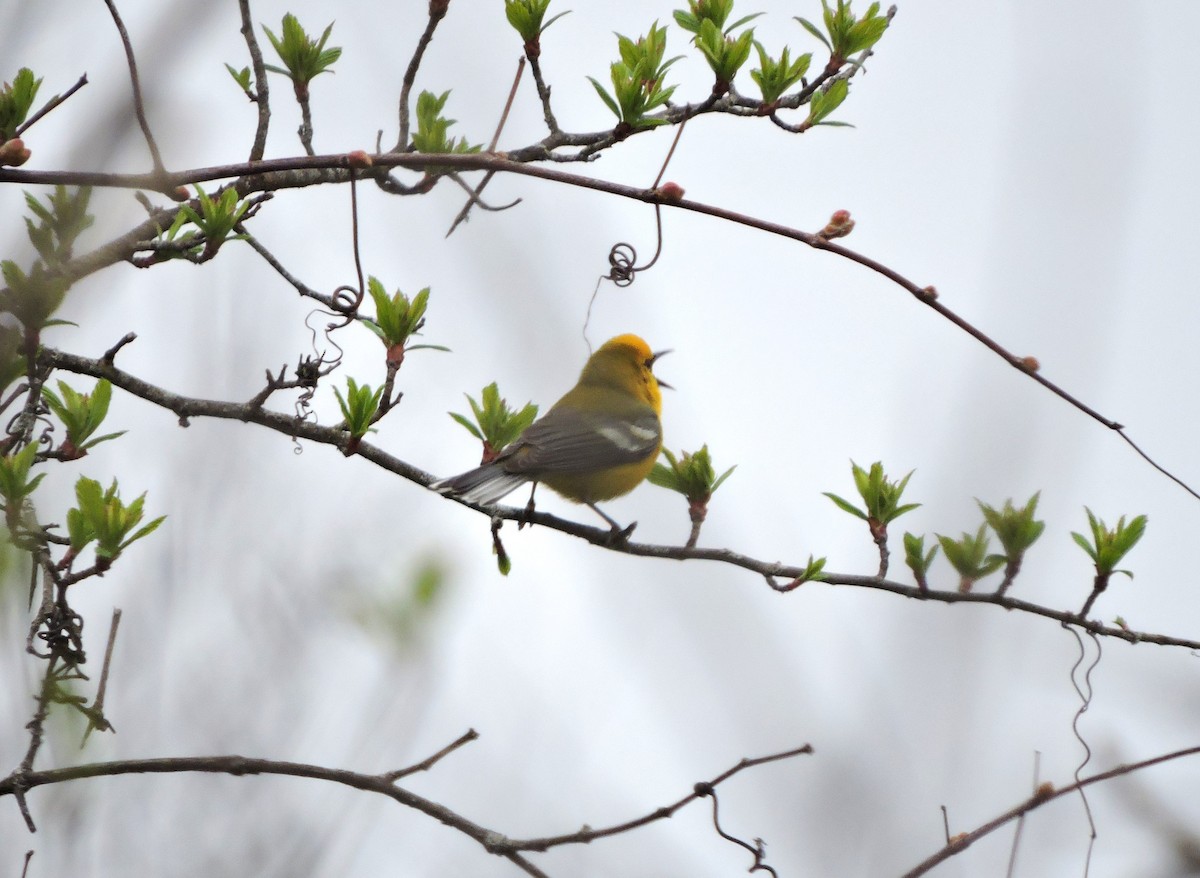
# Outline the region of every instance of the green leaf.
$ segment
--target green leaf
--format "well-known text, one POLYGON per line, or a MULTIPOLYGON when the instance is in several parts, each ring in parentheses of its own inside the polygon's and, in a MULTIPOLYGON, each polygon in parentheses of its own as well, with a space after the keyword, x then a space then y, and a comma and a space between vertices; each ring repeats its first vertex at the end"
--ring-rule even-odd
POLYGON ((244 67, 239 71, 234 68, 227 62, 224 66, 241 89, 245 92, 250 92, 251 88, 251 71, 249 67, 244 67))
POLYGON ((447 414, 483 443, 483 462, 490 460, 519 437, 537 419, 538 407, 530 401, 519 410, 512 408, 500 395, 497 383, 493 382, 481 391, 481 402, 477 402, 471 395, 465 394, 474 417, 474 421, 461 414, 451 412, 447 414))
POLYGON ((339 388, 335 387, 334 392, 345 421, 345 428, 354 440, 359 440, 369 432, 373 432, 372 424, 376 418, 384 387, 373 390, 368 384, 359 385, 353 377, 347 377, 347 392, 344 397, 339 388))
POLYGON ((613 114, 619 119, 622 117, 622 112, 616 102, 603 86, 593 77, 587 77, 594 87, 598 94, 613 114))
POLYGON ((823 494, 834 502, 842 510, 863 520, 867 520, 867 514, 849 502, 839 496, 829 492, 823 492, 823 494))
POLYGON ((1127 523, 1125 516, 1121 516, 1115 527, 1110 528, 1085 506, 1092 537, 1091 543, 1080 533, 1071 532, 1073 538, 1094 562, 1098 575, 1107 577, 1116 572, 1121 572, 1132 577, 1132 573, 1124 570, 1118 571, 1116 567, 1130 550, 1138 543, 1144 534, 1148 520, 1146 515, 1137 516, 1127 523))
POLYGON ((100 379, 94 386, 90 394, 80 394, 63 381, 58 381, 59 394, 55 393, 50 387, 43 385, 42 395, 51 411, 63 424, 66 429, 66 440, 61 447, 68 458, 79 457, 89 448, 101 442, 123 435, 123 431, 92 438, 106 417, 111 399, 111 383, 106 379, 100 379))
POLYGON ((446 118, 441 114, 451 92, 447 91, 439 95, 423 90, 418 97, 416 108, 417 129, 412 138, 412 146, 417 152, 436 154, 460 154, 480 152, 482 145, 470 145, 465 138, 453 138, 448 135, 449 128, 456 124, 456 120, 446 118))
POLYGON ((809 33, 815 37, 832 53, 833 48, 825 36, 816 26, 806 19, 794 15, 794 19, 802 25, 809 33))
POLYGON ((15 137, 16 130, 26 119, 33 106, 38 91, 42 82, 42 78, 36 78, 30 68, 20 68, 11 83, 5 82, 0 89, 0 144, 15 137))
POLYGON ((695 453, 683 451, 677 458, 669 449, 663 448, 661 454, 668 462, 668 466, 657 462, 647 477, 652 484, 682 494, 694 506, 705 507, 714 493, 736 468, 732 467, 724 472, 720 477, 716 475, 706 443, 695 453))
POLYGON ((333 23, 328 24, 318 41, 311 39, 293 14, 289 13, 283 16, 281 28, 282 37, 278 37, 264 25, 263 29, 286 69, 267 65, 268 70, 286 75, 301 89, 307 89, 308 83, 320 73, 331 72, 330 67, 339 59, 342 51, 340 47, 326 49, 325 45, 331 33, 333 23))
POLYGON ((505 9, 506 17, 510 24, 520 35, 523 41, 528 44, 537 41, 547 28, 560 18, 568 14, 570 10, 559 13, 545 22, 544 18, 551 0, 505 0, 505 9))
POLYGON ((810 111, 807 121, 808 125, 829 124, 823 121, 843 103, 848 94, 849 86, 848 81, 844 79, 837 79, 825 88, 814 93, 810 102, 810 111))
POLYGON ((60 306, 70 286, 70 279, 48 269, 43 261, 35 261, 28 275, 11 260, 0 261, 0 273, 8 287, 0 295, 0 312, 9 312, 28 330, 36 332, 47 326, 51 316, 60 306))
POLYGON ((792 61, 787 46, 782 49, 778 62, 769 56, 762 45, 756 42, 755 47, 759 57, 760 67, 751 71, 751 77, 758 84, 764 103, 770 105, 775 103, 794 85, 802 81, 811 61, 811 54, 804 54, 792 61))
POLYGON ((160 517, 139 528, 144 514, 145 492, 127 505, 121 501, 116 479, 105 492, 96 480, 81 476, 76 483, 76 507, 67 513, 68 530, 72 550, 77 552, 90 542, 96 541, 95 551, 98 563, 110 564, 130 545, 156 530, 166 518, 160 517))
POLYGON ((650 117, 646 115, 667 104, 676 86, 663 87, 663 82, 666 72, 681 56, 664 60, 666 44, 666 29, 655 22, 646 35, 635 40, 618 34, 618 49, 621 60, 610 65, 610 77, 613 87, 612 95, 594 79, 589 77, 598 94, 622 124, 635 128, 647 128, 668 123, 665 119, 650 117))
POLYGON ((965 592, 970 591, 973 583, 999 569, 1006 562, 1004 556, 988 553, 989 539, 986 534, 986 524, 981 524, 974 535, 964 532, 958 541, 938 534, 938 539, 945 556, 961 577, 960 591, 965 592))

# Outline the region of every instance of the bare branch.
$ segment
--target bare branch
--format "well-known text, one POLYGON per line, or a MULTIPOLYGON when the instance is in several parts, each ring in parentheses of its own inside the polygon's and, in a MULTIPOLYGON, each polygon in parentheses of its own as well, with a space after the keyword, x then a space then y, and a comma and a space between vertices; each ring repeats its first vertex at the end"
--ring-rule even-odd
MULTIPOLYGON (((1018 357, 944 305, 931 286, 920 286, 886 265, 816 234, 743 214, 728 209, 681 198, 668 198, 654 189, 644 189, 514 161, 509 156, 480 154, 427 156, 387 154, 371 157, 374 165, 414 168, 447 167, 462 170, 504 171, 704 214, 793 240, 839 255, 886 277, 1026 375, 1080 411, 1117 434, 1150 465, 1200 501, 1200 493, 1149 456, 1125 432, 1123 425, 1103 415, 1058 385, 1042 376, 1029 357, 1018 357)), ((309 169, 328 171, 343 181, 349 179, 349 159, 343 155, 292 158, 206 168, 164 176, 172 185, 233 177, 246 177, 242 190, 271 190, 312 185, 316 180, 302 174, 289 173, 309 169)), ((0 168, 0 182, 12 182, 154 188, 165 179, 146 175, 127 175, 80 172, 42 172, 0 168)), ((127 257, 126 250, 156 228, 149 222, 106 246, 71 263, 63 272, 73 280, 127 257)))
POLYGON ((157 146, 146 117, 136 62, 130 38, 113 0, 104 0, 118 30, 125 52, 131 80, 136 116, 150 151, 156 179, 160 177, 166 172, 157 146))
POLYGON ((19 137, 34 124, 67 100, 77 91, 89 82, 85 72, 69 89, 60 95, 56 95, 15 129, 14 136, 19 137))
POLYGON ((239 9, 241 17, 241 32, 247 44, 255 79, 255 92, 254 99, 257 106, 258 117, 254 141, 249 156, 249 161, 253 162, 261 160, 264 154, 270 119, 269 94, 268 78, 261 50, 254 32, 254 27, 250 10, 250 0, 239 0, 239 9))
POLYGON ((468 731, 451 743, 424 760, 409 767, 385 773, 381 777, 392 783, 402 778, 415 773, 429 770, 441 760, 453 752, 478 738, 479 734, 473 729, 468 729, 468 731))
POLYGON ((1088 786, 1163 763, 1190 756, 1200 754, 1200 746, 1176 751, 1135 763, 1120 766, 1059 789, 1053 789, 1044 783, 1028 799, 969 833, 963 833, 953 837, 943 848, 904 874, 901 878, 917 878, 930 872, 934 867, 964 850, 976 841, 1008 823, 1041 806, 1060 797, 1073 794, 1088 786))
POLYGON ((545 876, 519 852, 494 842, 500 835, 475 823, 438 803, 396 786, 382 776, 292 762, 229 755, 223 756, 166 758, 116 761, 34 772, 15 773, 0 781, 0 797, 7 795, 23 796, 23 792, 40 786, 87 778, 150 773, 180 773, 199 772, 234 775, 278 775, 322 780, 381 795, 427 815, 467 835, 482 845, 488 852, 509 860, 530 875, 545 876))
MULTIPOLYGON (((525 59, 523 56, 519 61, 512 85, 499 121, 487 151, 491 153, 495 152, 500 136, 508 118, 525 66, 525 59)), ((471 207, 478 203, 482 207, 487 208, 480 199, 483 190, 494 176, 494 172, 488 172, 473 191, 468 190, 469 199, 455 218, 446 234, 448 238, 459 225, 466 220, 471 207)), ((456 181, 466 188, 461 180, 455 176, 456 181)), ((517 199, 509 206, 514 206, 521 200, 517 199)))
MULTIPOLYGON (((505 845, 508 849, 523 851, 542 851, 567 844, 588 843, 598 839, 621 834, 648 824, 669 818, 685 806, 709 794, 716 786, 744 770, 765 764, 794 758, 800 755, 807 755, 813 752, 812 746, 807 744, 794 749, 757 758, 744 758, 735 765, 708 781, 697 783, 692 792, 673 803, 662 807, 635 819, 601 829, 584 828, 574 833, 523 840, 506 840, 505 845)), ((0 785, 0 794, 4 789, 0 785)))
POLYGON ((399 152, 408 148, 409 138, 410 94, 424 54, 432 39, 437 26, 446 13, 449 0, 429 0, 428 17, 425 29, 418 41, 403 78, 399 102, 399 133, 394 152, 399 152))

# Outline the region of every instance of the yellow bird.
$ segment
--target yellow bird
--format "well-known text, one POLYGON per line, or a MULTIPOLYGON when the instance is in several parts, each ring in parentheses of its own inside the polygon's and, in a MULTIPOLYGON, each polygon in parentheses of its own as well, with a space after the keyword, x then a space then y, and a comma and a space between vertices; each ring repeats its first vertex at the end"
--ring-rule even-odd
POLYGON ((544 483, 569 500, 585 504, 602 516, 617 531, 620 526, 594 504, 629 493, 646 478, 658 457, 662 443, 660 387, 670 387, 654 377, 652 364, 669 351, 653 352, 642 338, 626 333, 609 340, 587 360, 577 384, 493 460, 468 472, 433 483, 430 488, 473 504, 492 505, 525 482, 544 483))

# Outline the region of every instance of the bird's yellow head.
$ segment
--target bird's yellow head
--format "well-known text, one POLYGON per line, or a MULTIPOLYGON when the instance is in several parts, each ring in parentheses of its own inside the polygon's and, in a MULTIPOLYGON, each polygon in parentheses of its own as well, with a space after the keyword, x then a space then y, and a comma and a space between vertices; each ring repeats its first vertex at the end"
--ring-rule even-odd
POLYGON ((657 380, 652 371, 653 363, 668 351, 653 352, 643 339, 633 334, 623 334, 609 340, 588 359, 580 378, 580 384, 604 387, 635 395, 653 407, 656 413, 661 413, 661 399, 660 386, 670 386, 657 380))

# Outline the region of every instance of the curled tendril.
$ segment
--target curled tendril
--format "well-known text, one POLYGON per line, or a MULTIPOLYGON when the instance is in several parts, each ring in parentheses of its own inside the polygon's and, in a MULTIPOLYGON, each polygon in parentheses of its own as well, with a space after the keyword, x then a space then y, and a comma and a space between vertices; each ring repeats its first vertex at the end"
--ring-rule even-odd
POLYGON ((327 359, 324 352, 319 350, 317 345, 318 331, 309 321, 315 316, 335 317, 336 315, 321 309, 316 309, 307 315, 304 322, 311 334, 311 345, 318 367, 329 363, 329 369, 319 374, 327 374, 339 365, 344 355, 343 348, 333 340, 332 333, 345 326, 353 319, 353 315, 347 316, 343 322, 326 324, 323 333, 326 342, 338 352, 332 359, 327 359))
POLYGON ((344 322, 339 324, 337 328, 347 325, 357 316, 357 311, 364 298, 363 289, 357 289, 348 285, 341 285, 334 290, 331 296, 330 307, 336 312, 344 317, 344 322))
POLYGON ((53 434, 55 430, 55 424, 48 418, 43 415, 39 414, 36 420, 44 423, 45 426, 37 438, 37 442, 48 452, 54 450, 54 439, 53 434))
POLYGON ((40 658, 57 658, 73 669, 86 661, 86 655, 82 643, 84 618, 60 601, 44 619, 42 630, 37 633, 37 638, 45 643, 48 651, 44 654, 31 650, 40 658))
POLYGON ((608 256, 610 271, 606 277, 618 287, 626 287, 632 284, 639 269, 635 267, 637 256, 636 249, 630 244, 623 242, 619 242, 612 247, 608 256))
POLYGON ((765 844, 761 838, 756 838, 753 845, 725 831, 720 825, 718 811, 718 801, 716 791, 712 783, 702 782, 695 785, 694 792, 699 798, 712 797, 712 819, 715 831, 724 839, 741 847, 752 854, 754 861, 748 872, 764 871, 777 878, 776 870, 765 862, 765 844))
POLYGON ((325 360, 323 355, 316 357, 303 356, 298 362, 295 371, 299 385, 304 390, 297 399, 294 408, 297 419, 303 421, 310 420, 315 417, 311 404, 320 378, 331 373, 341 361, 341 349, 339 348, 339 355, 335 360, 329 361, 325 360))
POLYGON ((661 255, 663 242, 661 209, 659 205, 655 203, 656 233, 656 250, 649 262, 641 266, 636 266, 637 256, 636 249, 628 243, 619 242, 612 247, 609 254, 610 272, 607 277, 618 287, 626 287, 633 283, 636 273, 653 267, 661 255))

